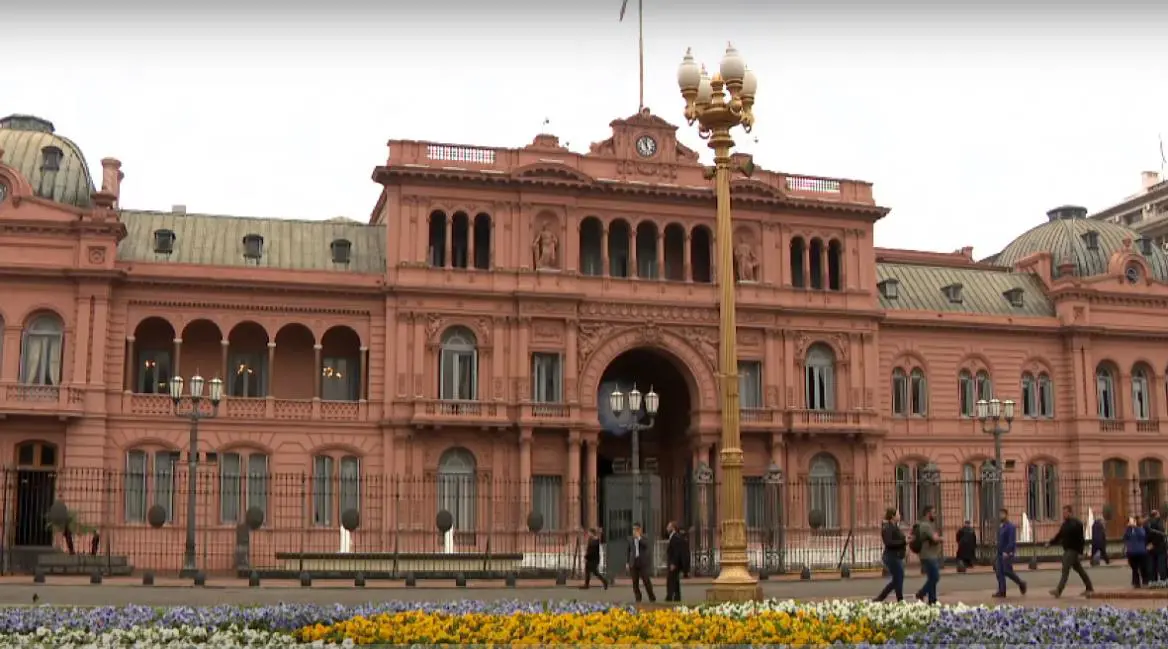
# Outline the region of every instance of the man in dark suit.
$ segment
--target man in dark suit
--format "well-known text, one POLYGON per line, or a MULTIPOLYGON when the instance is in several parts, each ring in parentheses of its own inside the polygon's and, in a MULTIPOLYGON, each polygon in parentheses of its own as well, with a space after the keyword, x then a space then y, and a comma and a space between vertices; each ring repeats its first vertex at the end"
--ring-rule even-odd
POLYGON ((1148 556, 1149 574, 1149 581, 1158 581, 1168 579, 1168 541, 1166 537, 1165 526, 1158 510, 1152 510, 1145 524, 1146 535, 1149 548, 1148 556))
POLYGON ((1060 597, 1066 585, 1069 575, 1072 570, 1081 578, 1085 587, 1085 594, 1093 592, 1093 586, 1089 576, 1082 566, 1081 558, 1086 548, 1085 531, 1082 521, 1074 517, 1070 506, 1063 506, 1063 522, 1055 536, 1045 545, 1049 546, 1057 545, 1063 548, 1061 576, 1059 582, 1050 594, 1056 598, 1060 597))
POLYGON ((644 585, 646 595, 651 603, 656 601, 656 599, 649 576, 651 564, 649 553, 649 546, 643 535, 642 527, 639 523, 635 523, 632 528, 633 534, 629 544, 626 567, 629 573, 632 584, 635 602, 642 602, 641 584, 644 585))
POLYGON ((598 530, 594 528, 588 530, 587 544, 584 556, 585 568, 585 573, 584 582, 581 588, 587 590, 590 586, 590 577, 596 576, 607 591, 609 584, 605 577, 599 572, 600 558, 600 540, 598 530))
POLYGON ((667 560, 668 568, 665 601, 681 602, 681 576, 686 566, 686 544, 675 522, 670 521, 667 526, 668 539, 667 546, 667 560))

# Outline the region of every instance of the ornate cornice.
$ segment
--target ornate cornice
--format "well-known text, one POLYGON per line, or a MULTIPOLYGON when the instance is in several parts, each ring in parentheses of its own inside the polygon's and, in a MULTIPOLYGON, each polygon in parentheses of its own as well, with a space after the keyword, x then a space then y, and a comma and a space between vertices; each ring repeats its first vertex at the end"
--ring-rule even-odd
POLYGON ((270 304, 258 304, 251 302, 244 303, 219 301, 183 300, 136 298, 128 301, 129 306, 139 306, 153 308, 168 308, 192 311, 196 313, 219 310, 226 311, 237 311, 242 310, 251 311, 281 313, 291 313, 369 317, 373 315, 373 310, 350 309, 346 308, 319 306, 294 306, 270 304))
MULTIPOLYGON (((374 179, 381 183, 398 182, 404 178, 419 184, 472 186, 511 190, 535 189, 564 191, 579 194, 638 197, 660 201, 684 202, 692 206, 696 200, 713 205, 715 197, 712 189, 705 188, 597 181, 592 183, 562 177, 530 176, 520 177, 498 174, 483 174, 475 171, 432 167, 382 167, 375 169, 374 179)), ((733 207, 758 207, 770 209, 796 209, 854 215, 874 221, 886 215, 889 210, 883 207, 842 202, 803 200, 786 195, 775 189, 775 195, 742 192, 732 194, 733 207)))

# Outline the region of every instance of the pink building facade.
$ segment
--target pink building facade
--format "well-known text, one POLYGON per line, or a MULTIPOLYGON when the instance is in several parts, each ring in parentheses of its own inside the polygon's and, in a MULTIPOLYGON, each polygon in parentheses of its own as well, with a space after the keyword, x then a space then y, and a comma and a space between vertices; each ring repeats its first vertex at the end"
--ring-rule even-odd
MULTIPOLYGON (((227 567, 237 525, 250 507, 264 510, 265 521, 252 543, 271 552, 335 548, 341 511, 359 509, 363 520, 352 542, 367 550, 386 550, 412 532, 411 547, 432 550, 452 541, 433 534, 435 511, 451 511, 459 551, 516 545, 533 510, 562 541, 581 528, 615 524, 603 480, 630 471, 631 445, 605 405, 613 387, 658 392, 662 406, 652 429, 640 435, 641 470, 655 477, 654 520, 709 518, 703 482, 718 483, 717 299, 713 241, 714 197, 696 153, 676 140, 676 127, 646 111, 611 123, 612 135, 580 155, 544 133, 523 148, 501 149, 395 140, 373 177, 384 188, 367 224, 343 219, 314 222, 137 210, 119 203, 122 182, 133 182, 133 167, 108 158, 90 170, 80 149, 41 118, 14 115, 0 122, 0 452, 5 468, 4 542, 7 547, 53 543, 41 523, 53 498, 61 498, 135 565, 170 566, 157 548, 181 546, 185 516, 188 421, 176 416, 167 384, 172 376, 222 378, 226 397, 199 429, 199 541, 227 567), (167 522, 156 530, 146 522, 152 505, 165 507, 167 522)), ((1124 226, 1086 219, 1082 208, 1060 207, 989 260, 975 261, 971 251, 932 253, 875 248, 872 229, 884 214, 867 182, 760 171, 734 182, 735 266, 748 518, 762 528, 771 514, 769 484, 784 484, 782 526, 800 527, 814 510, 828 529, 871 527, 889 504, 913 512, 932 497, 955 519, 987 517, 981 473, 994 451, 974 412, 977 399, 1013 399, 1018 410, 1003 451, 1007 504, 1037 522, 1056 519, 1060 503, 1124 512, 1160 501, 1167 414, 1168 256, 1124 226), (940 473, 944 497, 921 484, 923 467, 940 473), (1073 486, 1072 476, 1093 476, 1090 491, 1073 486)))

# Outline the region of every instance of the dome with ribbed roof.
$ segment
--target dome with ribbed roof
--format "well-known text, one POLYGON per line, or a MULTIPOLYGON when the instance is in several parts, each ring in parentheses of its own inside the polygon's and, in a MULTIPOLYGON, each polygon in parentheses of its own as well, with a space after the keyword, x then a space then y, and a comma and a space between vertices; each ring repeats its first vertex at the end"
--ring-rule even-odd
POLYGON ((72 141, 56 134, 52 123, 42 118, 26 115, 11 115, 0 119, 0 148, 3 152, 0 162, 15 169, 28 181, 35 195, 52 201, 85 208, 91 206, 91 196, 95 191, 89 169, 80 148, 72 141))
POLYGON ((1131 240, 1133 252, 1144 255, 1155 279, 1168 282, 1168 255, 1151 241, 1142 239, 1140 234, 1124 226, 1106 221, 1088 219, 1086 207, 1062 206, 1047 213, 1048 221, 1020 235, 991 260, 995 265, 1012 266, 1025 257, 1040 252, 1048 252, 1052 255, 1053 274, 1057 279, 1062 273, 1058 267, 1066 261, 1074 265, 1074 274, 1083 277, 1107 274, 1111 255, 1124 250, 1125 240, 1131 240))

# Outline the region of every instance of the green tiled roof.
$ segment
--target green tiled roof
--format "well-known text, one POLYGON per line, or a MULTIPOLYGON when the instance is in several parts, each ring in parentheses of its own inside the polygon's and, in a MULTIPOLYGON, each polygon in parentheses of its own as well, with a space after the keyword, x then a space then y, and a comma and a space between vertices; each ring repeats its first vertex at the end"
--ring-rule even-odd
MULTIPOLYGON (((1084 218, 1086 210, 1076 211, 1076 208, 1059 208, 1048 215, 1049 220, 1020 235, 993 258, 993 263, 1000 266, 1012 266, 1021 259, 1036 252, 1046 251, 1051 253, 1054 278, 1061 276, 1058 267, 1065 259, 1075 264, 1075 274, 1083 278, 1106 273, 1111 256, 1122 249, 1124 240, 1129 239, 1134 242, 1142 236, 1135 231, 1119 224, 1084 218), (1098 239, 1097 249, 1089 250, 1082 236, 1089 231, 1096 231, 1098 239)), ((1146 256, 1154 278, 1168 282, 1168 258, 1159 246, 1152 246, 1151 254, 1146 256)), ((1140 248, 1132 246, 1138 252, 1140 248)))
POLYGON ((878 263, 877 268, 877 282, 896 279, 898 283, 898 299, 888 299, 881 290, 880 305, 887 310, 908 310, 938 312, 1045 317, 1054 315, 1054 308, 1046 296, 1041 281, 1032 274, 999 269, 955 268, 897 263, 878 263), (956 284, 961 285, 962 302, 958 303, 950 301, 945 288, 956 284), (1022 290, 1022 306, 1013 306, 1006 294, 1013 289, 1022 290))
POLYGON ((128 233, 118 246, 118 260, 223 266, 243 266, 295 270, 329 270, 360 273, 381 273, 385 271, 385 226, 369 225, 341 218, 324 221, 311 221, 126 210, 121 210, 121 216, 128 233), (263 237, 263 254, 258 260, 245 258, 243 238, 251 233, 263 237), (337 264, 332 261, 331 242, 346 239, 351 245, 349 264, 337 264), (155 231, 168 230, 174 233, 173 251, 168 254, 155 252, 155 231))
POLYGON ((79 147, 69 139, 56 135, 52 123, 37 117, 21 115, 11 115, 0 120, 0 147, 3 151, 0 161, 16 170, 27 179, 37 196, 58 202, 84 208, 90 206, 94 187, 86 161, 79 147), (47 147, 55 147, 61 151, 61 158, 57 170, 43 170, 43 150, 47 147))

